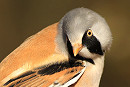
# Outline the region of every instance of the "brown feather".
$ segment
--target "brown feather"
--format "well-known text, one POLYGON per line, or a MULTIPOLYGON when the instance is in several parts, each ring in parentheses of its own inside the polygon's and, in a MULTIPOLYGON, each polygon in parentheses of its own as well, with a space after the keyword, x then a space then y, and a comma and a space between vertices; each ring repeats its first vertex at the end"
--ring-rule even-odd
POLYGON ((28 39, 16 49, 5 58, 0 64, 0 76, 1 74, 0 80, 0 84, 3 83, 2 80, 7 77, 9 77, 6 79, 9 80, 8 78, 12 78, 15 77, 15 76, 17 72, 13 74, 10 74, 19 69, 21 69, 21 70, 20 74, 37 67, 45 64, 52 63, 56 61, 62 61, 68 58, 63 57, 65 56, 61 54, 57 54, 55 50, 56 47, 55 38, 57 34, 57 27, 58 23, 54 23, 56 24, 51 25, 46 28, 42 30, 36 34, 32 36, 28 39), (9 75, 11 76, 8 76, 9 75))
POLYGON ((8 87, 10 86, 23 87, 28 86, 26 87, 34 86, 32 87, 36 86, 34 87, 40 86, 47 87, 53 84, 55 85, 56 81, 59 84, 64 85, 66 83, 78 74, 84 67, 83 62, 77 62, 77 61, 73 63, 72 64, 68 62, 62 63, 60 63, 60 64, 56 66, 57 65, 52 65, 44 66, 40 68, 37 68, 31 71, 25 72, 27 73, 21 74, 22 75, 16 77, 16 78, 11 79, 3 85, 8 87), (50 73, 49 71, 53 71, 52 72, 54 71, 49 69, 54 68, 51 66, 57 67, 54 73, 50 73), (44 70, 49 70, 45 72, 44 71, 44 70), (39 71, 43 70, 42 71, 42 72, 39 71))

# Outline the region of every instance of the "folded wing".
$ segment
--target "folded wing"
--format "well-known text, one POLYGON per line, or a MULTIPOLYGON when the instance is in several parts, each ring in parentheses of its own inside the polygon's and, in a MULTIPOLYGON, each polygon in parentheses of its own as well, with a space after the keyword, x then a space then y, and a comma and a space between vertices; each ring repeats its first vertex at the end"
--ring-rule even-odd
POLYGON ((14 86, 19 87, 31 86, 35 87, 39 86, 44 87, 66 87, 70 85, 75 83, 81 76, 85 70, 86 66, 86 63, 83 61, 64 61, 64 62, 52 64, 45 65, 41 67, 39 67, 37 68, 27 72, 15 78, 13 78, 6 82, 3 86, 7 86, 12 87, 14 86))

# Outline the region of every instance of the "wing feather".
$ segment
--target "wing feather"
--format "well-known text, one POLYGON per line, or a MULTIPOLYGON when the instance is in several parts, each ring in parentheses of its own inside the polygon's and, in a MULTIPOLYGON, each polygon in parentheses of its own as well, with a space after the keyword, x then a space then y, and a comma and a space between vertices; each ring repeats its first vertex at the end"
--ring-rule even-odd
POLYGON ((2 86, 9 86, 14 87, 12 86, 21 87, 27 87, 25 86, 30 87, 57 87, 61 86, 62 87, 66 87, 70 85, 75 83, 81 76, 85 70, 86 66, 84 62, 82 61, 73 61, 69 62, 65 61, 66 62, 57 63, 53 64, 40 67, 36 69, 34 69, 31 71, 29 71, 15 78, 11 79, 2 86))

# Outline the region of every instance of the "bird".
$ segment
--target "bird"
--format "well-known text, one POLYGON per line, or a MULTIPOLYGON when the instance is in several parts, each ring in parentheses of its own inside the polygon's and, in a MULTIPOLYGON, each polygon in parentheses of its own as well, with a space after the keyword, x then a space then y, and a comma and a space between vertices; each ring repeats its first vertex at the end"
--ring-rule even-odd
POLYGON ((60 21, 49 26, 43 29, 42 30, 26 39, 21 45, 12 52, 5 58, 4 58, 0 64, 0 87, 54 87, 99 87, 101 77, 103 72, 105 55, 106 51, 110 49, 112 42, 112 34, 110 29, 107 23, 104 18, 94 11, 91 10, 87 8, 81 7, 79 8, 75 8, 68 12, 62 17, 60 21))

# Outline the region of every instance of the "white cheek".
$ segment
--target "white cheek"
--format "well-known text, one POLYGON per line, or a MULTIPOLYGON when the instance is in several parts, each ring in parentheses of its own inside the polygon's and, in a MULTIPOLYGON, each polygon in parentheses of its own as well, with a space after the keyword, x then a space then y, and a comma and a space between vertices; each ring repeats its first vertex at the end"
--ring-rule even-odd
POLYGON ((79 53, 79 55, 84 57, 87 58, 92 58, 93 59, 97 57, 98 55, 99 57, 99 55, 92 53, 90 53, 88 49, 85 47, 83 48, 82 49, 79 53))

